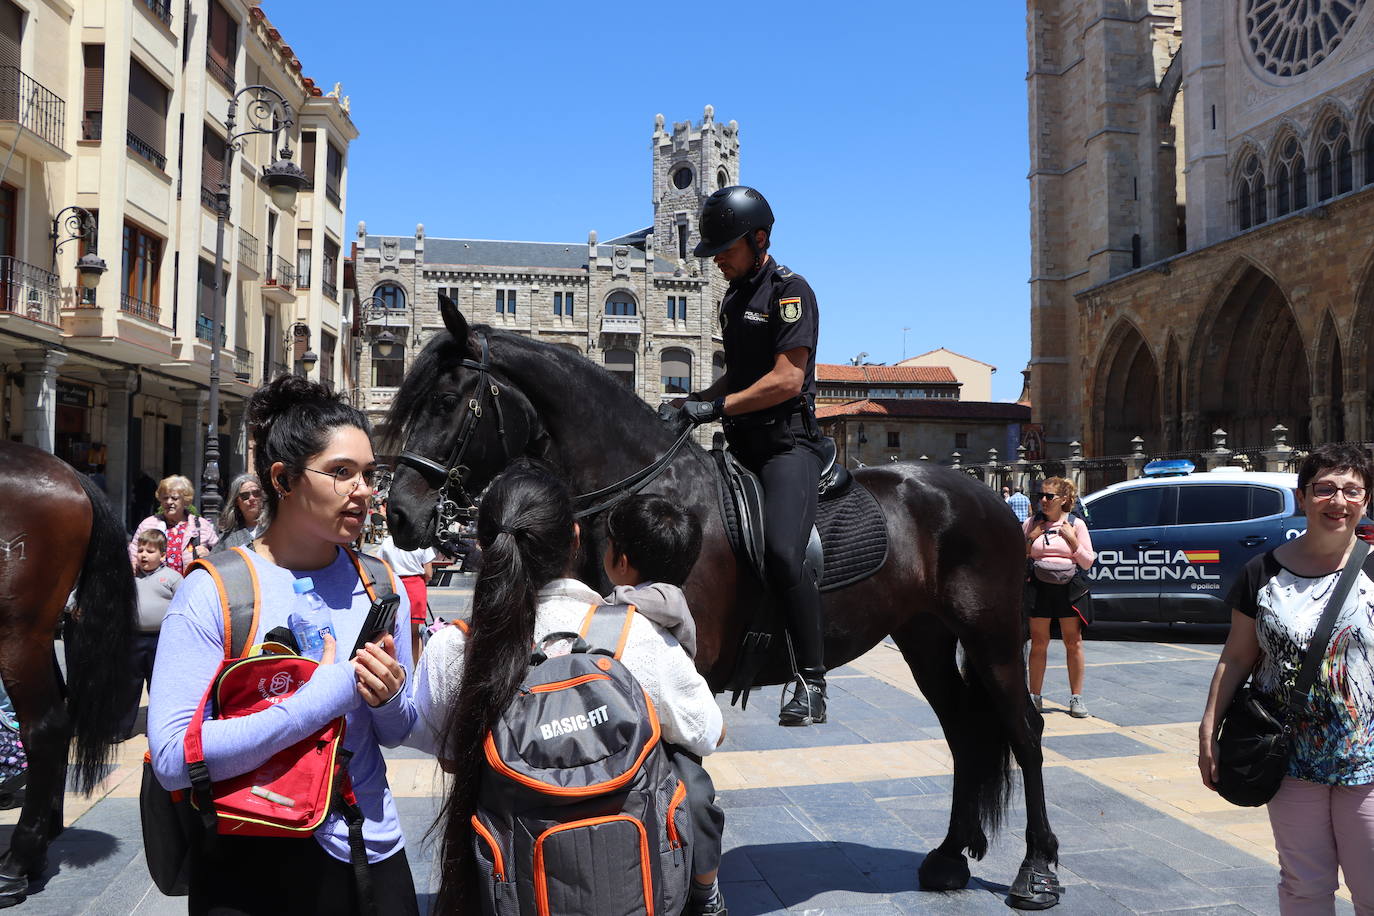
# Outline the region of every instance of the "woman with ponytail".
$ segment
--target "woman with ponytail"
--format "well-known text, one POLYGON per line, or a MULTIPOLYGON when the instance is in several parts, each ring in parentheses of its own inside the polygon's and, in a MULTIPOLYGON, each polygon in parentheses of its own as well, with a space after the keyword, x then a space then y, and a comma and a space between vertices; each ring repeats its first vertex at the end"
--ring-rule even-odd
MULTIPOLYGON (((436 754, 454 777, 441 813, 441 880, 434 913, 480 913, 470 824, 485 762, 482 744, 528 672, 532 646, 549 633, 578 631, 589 605, 603 602, 591 587, 571 577, 579 550, 579 532, 566 488, 552 476, 530 467, 518 466, 497 477, 483 496, 477 522, 477 540, 485 554, 473 596, 470 636, 457 626, 446 627, 433 636, 416 672, 417 725, 408 743, 436 754)), ((644 616, 635 613, 621 660, 645 689, 659 714, 664 741, 700 756, 712 752, 721 737, 723 719, 710 690, 674 637, 644 616)))
MULTIPOLYGON (((378 913, 411 916, 419 912, 396 807, 389 790, 380 747, 400 745, 415 723, 415 708, 405 681, 411 657, 404 589, 393 630, 347 659, 347 650, 358 638, 372 602, 345 547, 361 533, 375 481, 375 462, 366 416, 318 384, 295 376, 281 376, 257 391, 248 404, 248 418, 255 445, 255 464, 272 523, 231 562, 249 562, 260 596, 259 635, 286 624, 295 600, 294 583, 307 576, 330 612, 334 637, 327 635, 321 665, 295 694, 259 712, 235 718, 206 720, 202 747, 213 781, 248 773, 338 716, 346 716, 344 748, 351 753, 347 767, 364 819, 363 836, 378 913)), ((288 838, 221 835, 196 860, 190 873, 189 914, 358 913, 360 908, 346 821, 334 812, 312 836, 288 838)), ((190 785, 184 749, 186 730, 224 654, 225 627, 220 597, 210 573, 196 568, 178 589, 162 626, 149 709, 149 744, 156 778, 170 791, 190 785)))

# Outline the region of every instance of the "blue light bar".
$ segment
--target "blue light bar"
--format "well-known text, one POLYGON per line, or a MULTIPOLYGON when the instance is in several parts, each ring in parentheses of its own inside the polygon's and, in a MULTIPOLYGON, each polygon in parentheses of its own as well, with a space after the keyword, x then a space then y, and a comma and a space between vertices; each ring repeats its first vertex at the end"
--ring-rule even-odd
POLYGON ((1190 474, 1197 468, 1192 461, 1185 459, 1156 459, 1147 463, 1143 470, 1143 475, 1147 477, 1162 477, 1185 476, 1190 474))

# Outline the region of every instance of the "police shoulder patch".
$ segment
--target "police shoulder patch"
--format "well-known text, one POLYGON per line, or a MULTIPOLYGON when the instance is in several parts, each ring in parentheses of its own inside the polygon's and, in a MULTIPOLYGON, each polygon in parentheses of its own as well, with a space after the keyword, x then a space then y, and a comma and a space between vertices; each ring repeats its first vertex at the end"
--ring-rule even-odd
POLYGON ((800 297, 781 298, 778 303, 780 316, 784 322, 791 323, 798 321, 801 316, 801 301, 800 297))

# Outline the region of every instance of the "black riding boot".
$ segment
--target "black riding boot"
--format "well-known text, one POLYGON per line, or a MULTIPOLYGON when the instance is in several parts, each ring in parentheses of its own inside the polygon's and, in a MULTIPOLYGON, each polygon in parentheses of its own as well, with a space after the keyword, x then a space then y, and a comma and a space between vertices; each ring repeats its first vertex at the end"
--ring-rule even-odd
POLYGON ((801 726, 824 723, 826 719, 826 686, 824 677, 825 671, 822 667, 806 667, 800 669, 799 675, 789 687, 793 691, 791 700, 785 703, 780 711, 779 724, 785 726, 801 726))

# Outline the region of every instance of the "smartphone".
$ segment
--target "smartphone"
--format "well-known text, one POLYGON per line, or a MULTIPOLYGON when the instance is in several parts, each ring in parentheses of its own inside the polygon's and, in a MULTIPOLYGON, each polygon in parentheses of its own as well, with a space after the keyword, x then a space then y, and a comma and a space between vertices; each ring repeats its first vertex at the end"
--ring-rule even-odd
POLYGON ((381 636, 393 631, 399 603, 399 595, 393 594, 387 597, 374 601, 370 608, 350 657, 356 654, 368 641, 374 641, 381 636))

